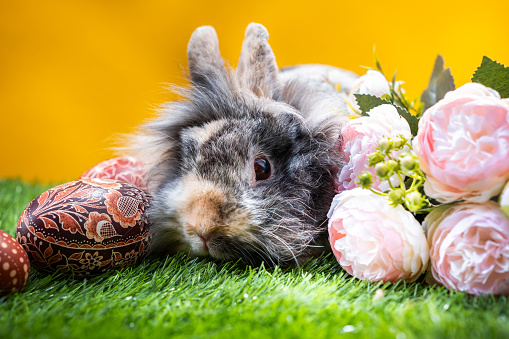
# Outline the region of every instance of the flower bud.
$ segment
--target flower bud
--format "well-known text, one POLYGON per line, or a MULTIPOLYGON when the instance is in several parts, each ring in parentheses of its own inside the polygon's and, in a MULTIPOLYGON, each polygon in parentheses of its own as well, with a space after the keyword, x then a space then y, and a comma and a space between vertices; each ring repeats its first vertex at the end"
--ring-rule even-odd
POLYGON ((400 167, 398 163, 399 162, 397 162, 393 160, 388 160, 386 163, 386 164, 388 167, 389 171, 394 172, 398 171, 400 167))
POLYGON ((407 140, 406 139, 401 137, 402 136, 398 136, 398 137, 392 139, 393 145, 394 148, 397 149, 401 148, 405 145, 407 140))
POLYGON ((405 198, 405 204, 410 211, 415 211, 420 209, 421 207, 422 199, 422 195, 418 191, 414 191, 409 193, 408 193, 405 198))
POLYGON ((402 189, 398 188, 395 189, 390 191, 388 195, 389 200, 395 205, 401 204, 403 202, 402 199, 404 195, 404 191, 402 189))
POLYGON ((388 174, 389 170, 386 164, 382 162, 375 164, 375 173, 378 177, 382 178, 386 176, 388 174))
POLYGON ((360 187, 365 188, 370 188, 370 187, 373 182, 372 178, 372 174, 369 172, 365 172, 364 170, 360 176, 359 174, 359 179, 360 179, 359 183, 358 183, 360 187))
POLYGON ((388 139, 384 137, 385 138, 380 139, 378 143, 378 147, 380 151, 384 152, 385 151, 390 147, 390 143, 388 139))
POLYGON ((415 168, 416 164, 414 157, 410 154, 407 153, 407 154, 400 158, 400 163, 403 170, 407 171, 411 171, 415 168))
POLYGON ((385 156, 378 152, 375 152, 368 155, 369 167, 376 165, 376 164, 385 160, 385 156))

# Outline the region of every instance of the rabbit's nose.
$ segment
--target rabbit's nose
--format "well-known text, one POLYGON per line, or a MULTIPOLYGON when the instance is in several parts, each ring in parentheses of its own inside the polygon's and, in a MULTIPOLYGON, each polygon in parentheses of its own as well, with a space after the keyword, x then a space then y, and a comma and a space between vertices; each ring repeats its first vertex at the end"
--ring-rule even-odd
POLYGON ((208 234, 202 235, 198 235, 198 236, 201 240, 203 244, 204 249, 207 253, 209 250, 209 242, 213 237, 210 233, 208 234))
POLYGON ((198 237, 199 237, 203 244, 205 250, 208 252, 208 248, 210 244, 210 240, 211 241, 218 236, 218 231, 217 233, 219 226, 215 225, 197 227, 193 225, 189 224, 189 226, 193 233, 198 237))

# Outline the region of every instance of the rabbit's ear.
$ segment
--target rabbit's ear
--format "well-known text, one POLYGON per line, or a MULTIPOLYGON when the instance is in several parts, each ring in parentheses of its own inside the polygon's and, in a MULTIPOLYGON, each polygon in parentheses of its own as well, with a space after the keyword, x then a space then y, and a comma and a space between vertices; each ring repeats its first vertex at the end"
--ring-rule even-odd
POLYGON ((212 26, 203 26, 196 29, 193 33, 189 42, 187 51, 189 67, 192 82, 199 85, 208 86, 214 78, 226 76, 226 71, 223 60, 220 54, 218 40, 216 32, 212 26))
POLYGON ((251 23, 247 27, 237 69, 237 78, 241 87, 250 89, 258 96, 273 98, 279 91, 278 69, 273 51, 268 43, 268 33, 265 27, 256 23, 251 23))

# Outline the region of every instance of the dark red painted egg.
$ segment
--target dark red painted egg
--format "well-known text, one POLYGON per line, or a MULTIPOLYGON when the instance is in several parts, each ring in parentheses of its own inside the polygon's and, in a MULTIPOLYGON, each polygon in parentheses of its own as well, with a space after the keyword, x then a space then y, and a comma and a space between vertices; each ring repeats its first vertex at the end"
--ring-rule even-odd
POLYGON ((79 276, 93 276, 128 265, 141 258, 147 253, 149 237, 149 224, 146 211, 149 207, 149 199, 146 193, 137 187, 121 181, 101 179, 81 179, 54 187, 43 193, 29 204, 23 212, 18 222, 16 238, 28 254, 33 265, 51 271, 69 272, 79 276))
POLYGON ((12 291, 21 291, 24 287, 28 279, 30 270, 30 263, 27 254, 21 245, 10 235, 4 231, 0 229, 0 296, 7 294, 12 291))
POLYGON ((111 179, 126 182, 134 185, 146 191, 146 170, 143 163, 135 158, 127 156, 110 159, 102 162, 83 173, 80 179, 96 178, 103 179, 111 179))

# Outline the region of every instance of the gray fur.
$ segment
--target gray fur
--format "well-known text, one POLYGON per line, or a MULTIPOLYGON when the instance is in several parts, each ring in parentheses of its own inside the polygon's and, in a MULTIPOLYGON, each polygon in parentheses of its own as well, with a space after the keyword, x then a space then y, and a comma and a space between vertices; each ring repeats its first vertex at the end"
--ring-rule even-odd
POLYGON ((260 97, 272 98, 278 95, 280 90, 280 83, 278 77, 279 72, 274 55, 268 41, 269 36, 266 28, 259 24, 251 23, 247 27, 236 74, 241 87, 248 89, 260 97))
POLYGON ((149 189, 154 198, 151 216, 153 223, 153 251, 167 253, 187 251, 195 255, 204 254, 201 241, 193 232, 209 238, 205 252, 216 258, 234 260, 241 258, 252 264, 265 263, 287 265, 301 263, 310 257, 328 249, 326 215, 334 194, 333 179, 342 164, 341 154, 337 150, 341 141, 340 130, 346 119, 342 113, 343 95, 323 88, 323 82, 302 78, 280 77, 272 50, 268 44, 268 33, 262 25, 250 24, 247 30, 237 71, 225 68, 219 52, 216 34, 211 27, 199 27, 192 36, 188 49, 191 88, 179 90, 183 99, 166 104, 156 119, 146 124, 134 139, 133 153, 149 166, 149 189), (272 175, 267 180, 253 181, 253 160, 261 156, 268 158, 272 167, 272 175), (196 225, 193 218, 203 212, 199 206, 189 205, 197 196, 206 200, 207 212, 212 215, 205 224, 196 225), (181 212, 186 208, 197 213, 181 212))
MULTIPOLYGON (((219 50, 219 45, 217 35, 214 29, 209 26, 202 26, 195 30, 192 35, 187 50, 189 66, 189 71, 193 82, 198 84, 201 83, 201 77, 204 73, 210 76, 215 73, 223 75, 226 71, 219 50)), ((208 85, 205 81, 204 86, 208 85)))

